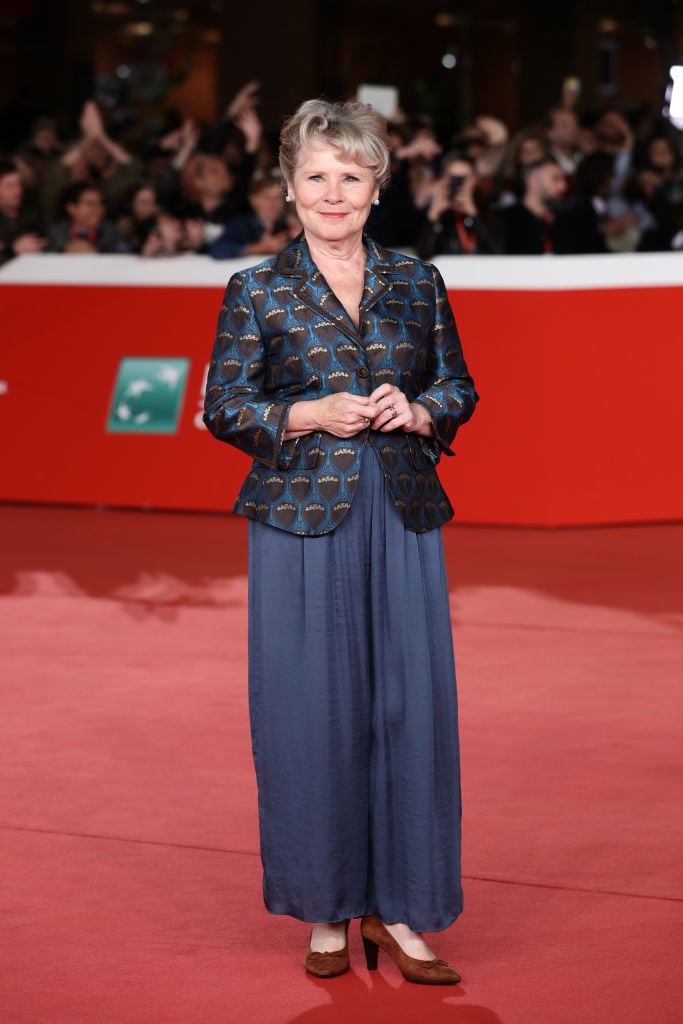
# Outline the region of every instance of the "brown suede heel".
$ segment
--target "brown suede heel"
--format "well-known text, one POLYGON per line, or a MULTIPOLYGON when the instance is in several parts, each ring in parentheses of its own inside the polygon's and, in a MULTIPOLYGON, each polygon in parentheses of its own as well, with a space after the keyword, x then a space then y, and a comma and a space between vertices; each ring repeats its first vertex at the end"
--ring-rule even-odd
POLYGON ((319 978, 329 978, 341 975, 349 970, 350 964, 348 941, 348 933, 349 923, 347 920, 346 925, 347 942, 343 949, 331 952, 319 952, 313 951, 309 948, 304 958, 304 967, 307 972, 319 978))
POLYGON ((361 932, 368 970, 377 970, 378 951, 380 947, 390 956, 405 979, 413 983, 438 985, 455 984, 461 981, 460 975, 443 960, 435 959, 428 961, 412 958, 404 952, 379 919, 373 916, 366 916, 361 919, 361 932))

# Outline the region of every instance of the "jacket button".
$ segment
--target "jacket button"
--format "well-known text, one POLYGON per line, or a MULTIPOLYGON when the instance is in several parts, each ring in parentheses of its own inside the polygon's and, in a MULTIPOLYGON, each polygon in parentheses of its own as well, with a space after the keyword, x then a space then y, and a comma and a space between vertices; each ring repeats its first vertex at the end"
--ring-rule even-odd
POLYGON ((357 375, 362 378, 366 378, 370 376, 370 369, 365 366, 360 366, 356 371, 357 375))

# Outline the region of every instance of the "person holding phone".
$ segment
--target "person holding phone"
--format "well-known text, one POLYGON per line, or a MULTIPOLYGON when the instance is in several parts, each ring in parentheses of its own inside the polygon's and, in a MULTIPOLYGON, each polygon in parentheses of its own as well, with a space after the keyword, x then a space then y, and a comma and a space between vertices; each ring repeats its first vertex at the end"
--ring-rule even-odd
POLYGON ((279 252, 298 231, 299 226, 295 219, 285 215, 284 198, 279 171, 275 168, 267 171, 259 170, 252 175, 248 188, 248 199, 252 212, 232 219, 228 223, 224 231, 209 248, 209 254, 216 259, 238 258, 244 255, 269 255, 279 252))
POLYGON ((428 260, 437 255, 468 255, 497 252, 498 248, 493 234, 482 219, 477 204, 476 193, 477 179, 473 159, 465 153, 451 152, 445 156, 442 162, 442 173, 432 187, 430 201, 426 209, 417 247, 419 258, 428 260))

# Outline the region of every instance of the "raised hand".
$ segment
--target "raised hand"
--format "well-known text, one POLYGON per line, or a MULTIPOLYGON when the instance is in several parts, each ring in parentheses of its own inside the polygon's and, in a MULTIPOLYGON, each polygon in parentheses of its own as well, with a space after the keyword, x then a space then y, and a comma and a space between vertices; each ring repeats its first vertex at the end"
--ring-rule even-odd
POLYGON ((79 123, 83 136, 88 139, 96 139, 100 138, 105 134, 104 125, 99 109, 94 101, 90 100, 84 104, 79 123))
POLYGON ((232 119, 236 117, 244 107, 253 107, 258 101, 258 92, 260 87, 260 83, 257 79, 248 82, 237 92, 228 105, 225 114, 226 119, 232 119))
POLYGON ((255 107, 251 106, 241 108, 234 118, 234 122, 244 135, 246 142, 246 151, 253 154, 258 148, 262 134, 263 126, 255 107))

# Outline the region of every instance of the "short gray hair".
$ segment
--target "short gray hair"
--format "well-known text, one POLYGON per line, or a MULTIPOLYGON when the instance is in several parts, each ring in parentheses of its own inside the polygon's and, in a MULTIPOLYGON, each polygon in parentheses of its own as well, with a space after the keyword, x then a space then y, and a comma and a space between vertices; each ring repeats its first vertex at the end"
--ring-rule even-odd
POLYGON ((279 162, 284 180, 291 183, 302 152, 315 143, 329 144, 338 148, 344 156, 369 168, 372 172, 377 186, 384 187, 389 179, 390 155, 386 119, 370 105, 352 101, 344 102, 330 102, 323 99, 313 99, 304 102, 291 117, 285 121, 280 136, 279 162))

